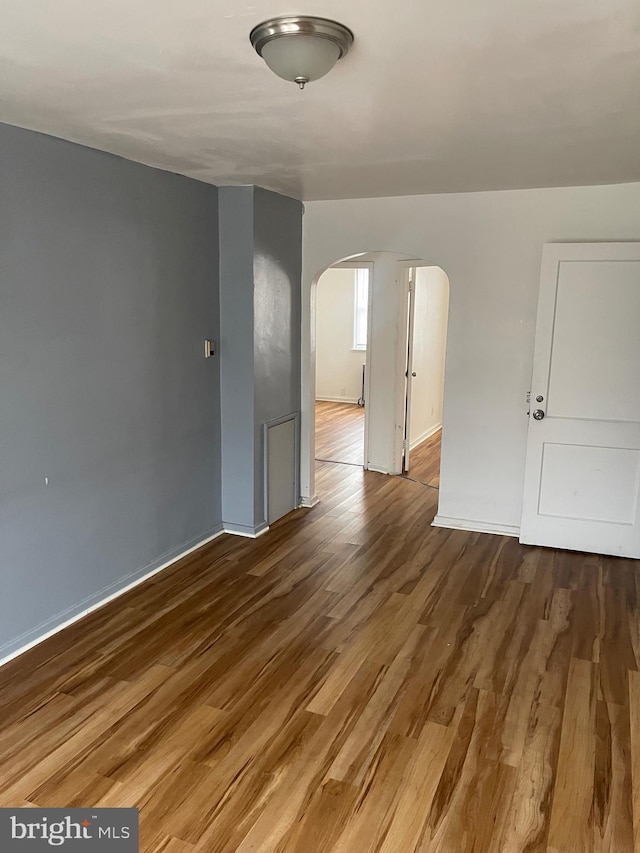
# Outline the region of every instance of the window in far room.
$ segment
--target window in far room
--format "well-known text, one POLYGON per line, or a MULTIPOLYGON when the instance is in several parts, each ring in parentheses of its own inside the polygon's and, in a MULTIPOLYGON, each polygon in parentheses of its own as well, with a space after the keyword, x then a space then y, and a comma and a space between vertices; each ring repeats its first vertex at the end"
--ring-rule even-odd
POLYGON ((355 291, 354 314, 354 343, 353 348, 356 350, 366 350, 367 346, 367 326, 368 304, 369 278, 369 269, 365 268, 358 268, 355 272, 355 291))

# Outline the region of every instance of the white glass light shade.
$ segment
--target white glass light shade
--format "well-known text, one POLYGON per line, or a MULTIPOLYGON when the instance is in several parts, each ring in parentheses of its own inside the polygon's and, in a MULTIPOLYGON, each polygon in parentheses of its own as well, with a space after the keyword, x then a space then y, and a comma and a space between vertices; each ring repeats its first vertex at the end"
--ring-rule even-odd
POLYGON ((333 67, 340 57, 341 53, 340 47, 334 42, 326 38, 310 35, 295 34, 273 38, 262 47, 262 57, 268 66, 277 76, 292 82, 302 81, 307 82, 316 80, 327 74, 333 67))
POLYGON ((330 19, 308 16, 289 15, 264 21, 253 28, 249 36, 251 43, 258 54, 275 74, 283 79, 297 83, 302 89, 307 82, 316 80, 327 74, 339 59, 347 54, 354 40, 352 31, 340 23, 330 19))

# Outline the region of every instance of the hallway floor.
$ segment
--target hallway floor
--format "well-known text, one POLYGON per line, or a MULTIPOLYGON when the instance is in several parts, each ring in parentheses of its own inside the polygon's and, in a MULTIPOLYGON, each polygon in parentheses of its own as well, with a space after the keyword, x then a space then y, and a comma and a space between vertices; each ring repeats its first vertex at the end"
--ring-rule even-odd
MULTIPOLYGON (((364 408, 351 403, 339 403, 324 401, 316 401, 316 460, 321 461, 329 461, 362 466, 364 453, 364 408)), ((406 475, 417 481, 437 488, 439 484, 441 448, 441 430, 439 430, 410 452, 410 468, 406 475)))
POLYGON ((315 455, 317 460, 337 462, 359 466, 363 466, 364 444, 364 408, 352 403, 340 403, 325 401, 316 401, 316 448, 315 455))
POLYGON ((629 853, 640 850, 640 566, 638 562, 522 546, 514 539, 430 527, 438 492, 405 479, 365 472, 354 466, 318 464, 318 507, 292 512, 257 541, 224 535, 117 600, 0 669, 0 806, 139 806, 143 853, 525 853, 629 853))

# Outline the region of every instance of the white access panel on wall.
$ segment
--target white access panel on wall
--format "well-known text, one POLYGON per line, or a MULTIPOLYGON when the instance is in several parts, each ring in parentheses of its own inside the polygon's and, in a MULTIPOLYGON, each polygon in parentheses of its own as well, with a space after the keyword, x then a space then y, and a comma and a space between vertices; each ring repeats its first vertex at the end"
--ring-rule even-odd
POLYGON ((520 541, 524 543, 640 558, 640 243, 545 244, 543 252, 537 322, 520 541))
POLYGON ((298 506, 297 483, 297 416, 287 416, 287 418, 271 422, 265 425, 266 439, 266 500, 269 525, 294 509, 298 506))

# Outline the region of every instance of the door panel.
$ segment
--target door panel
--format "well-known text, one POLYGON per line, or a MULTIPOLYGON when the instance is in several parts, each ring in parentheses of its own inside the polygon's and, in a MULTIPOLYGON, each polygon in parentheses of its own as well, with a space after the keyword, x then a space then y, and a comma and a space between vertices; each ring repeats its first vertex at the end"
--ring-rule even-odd
POLYGON ((547 416, 640 421, 640 395, 628 393, 640 380, 640 261, 600 262, 573 262, 561 261, 558 266, 557 291, 547 412, 547 416), (623 341, 623 346, 611 345, 623 341))
POLYGON ((523 508, 520 539, 523 543, 544 545, 640 558, 640 306, 640 243, 600 244, 551 244, 544 247, 535 345, 531 409, 543 417, 529 420, 523 508))
POLYGON ((561 518, 632 524, 637 511, 637 495, 640 476, 640 450, 629 449, 544 443, 543 447, 539 509, 540 514, 561 518))

